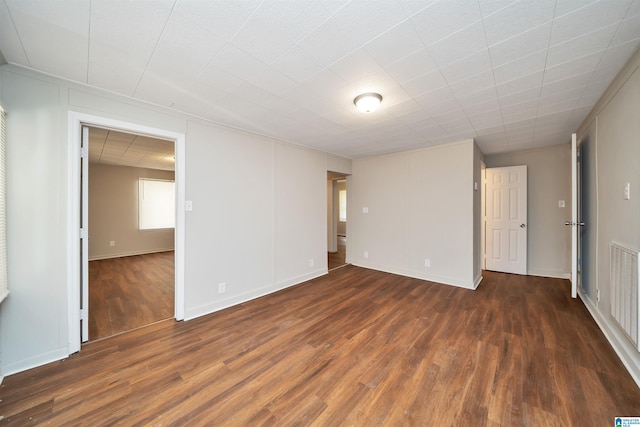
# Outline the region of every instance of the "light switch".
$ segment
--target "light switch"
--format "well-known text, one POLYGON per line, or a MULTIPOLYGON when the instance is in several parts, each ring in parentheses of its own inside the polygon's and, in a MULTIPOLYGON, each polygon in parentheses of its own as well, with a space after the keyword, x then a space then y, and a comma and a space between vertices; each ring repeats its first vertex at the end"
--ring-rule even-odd
POLYGON ((559 200, 558 203, 558 207, 560 208, 564 208, 565 206, 565 200, 559 200))
POLYGON ((630 200, 630 182, 626 183, 624 191, 624 199, 626 200, 630 200))
POLYGON ((187 211, 191 211, 193 210, 193 206, 192 201, 186 201, 185 204, 185 210, 187 211))
POLYGON ((365 214, 369 213, 368 212, 368 207, 363 207, 362 209, 362 213, 365 214))

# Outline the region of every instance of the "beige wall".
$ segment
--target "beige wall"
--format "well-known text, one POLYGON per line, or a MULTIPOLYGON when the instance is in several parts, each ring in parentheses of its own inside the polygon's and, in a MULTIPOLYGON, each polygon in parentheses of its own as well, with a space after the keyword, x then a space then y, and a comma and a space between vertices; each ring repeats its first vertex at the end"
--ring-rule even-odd
POLYGON ((75 241, 71 241, 74 212, 70 211, 76 188, 71 188, 72 150, 68 128, 70 111, 156 128, 185 135, 185 198, 193 203, 193 210, 185 213, 184 284, 185 320, 228 307, 327 273, 326 169, 350 173, 350 160, 223 126, 198 118, 10 65, 2 65, 0 69, 0 99, 8 111, 7 155, 9 280, 12 287, 11 295, 0 305, 0 340, 2 372, 6 375, 69 356, 71 327, 69 320, 70 298, 80 298, 70 294, 72 278, 80 262, 72 256, 75 241), (220 295, 217 285, 226 282, 226 292, 220 295))
POLYGON ((138 186, 139 178, 149 178, 169 180, 174 180, 174 172, 141 168, 115 166, 96 164, 89 164, 89 259, 92 260, 172 250, 174 246, 174 230, 138 230, 138 186), (115 241, 115 246, 110 246, 111 241, 115 241))
POLYGON ((578 135, 583 156, 583 219, 586 223, 582 235, 582 282, 580 292, 581 297, 618 354, 640 386, 640 355, 612 320, 610 313, 610 269, 609 246, 612 241, 640 251, 640 51, 638 49, 597 104, 579 130, 578 135), (629 200, 624 200, 624 186, 630 182, 631 196, 629 200))
POLYGON ((485 157, 487 168, 526 165, 528 170, 528 205, 527 266, 528 274, 544 276, 569 278, 571 270, 571 241, 570 228, 563 223, 571 219, 571 175, 570 146, 566 144, 536 149, 502 154, 489 155, 485 157), (565 208, 559 208, 559 200, 565 200, 565 208))
POLYGON ((353 174, 348 184, 349 198, 348 212, 349 226, 349 262, 361 266, 468 288, 475 288, 478 275, 474 270, 474 141, 468 140, 420 150, 353 160, 353 174), (425 258, 430 260, 430 267, 425 266, 425 258), (369 213, 362 213, 365 206, 369 213))

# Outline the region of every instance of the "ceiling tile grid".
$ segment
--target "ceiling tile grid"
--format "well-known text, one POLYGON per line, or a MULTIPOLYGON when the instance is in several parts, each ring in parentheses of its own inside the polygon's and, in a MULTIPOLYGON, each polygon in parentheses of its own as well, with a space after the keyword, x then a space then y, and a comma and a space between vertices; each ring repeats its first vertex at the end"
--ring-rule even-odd
MULTIPOLYGON (((275 138, 350 157, 386 153, 474 138, 486 154, 565 143, 640 43, 640 0, 241 0, 178 0, 132 1, 108 0, 0 0, 0 50, 8 62, 41 71, 275 138), (352 98, 368 90, 380 93, 384 99, 378 111, 365 116, 355 110, 352 98)), ((101 147, 102 160, 119 161, 125 142, 101 147)), ((141 163, 151 161, 132 144, 124 152, 141 163)))

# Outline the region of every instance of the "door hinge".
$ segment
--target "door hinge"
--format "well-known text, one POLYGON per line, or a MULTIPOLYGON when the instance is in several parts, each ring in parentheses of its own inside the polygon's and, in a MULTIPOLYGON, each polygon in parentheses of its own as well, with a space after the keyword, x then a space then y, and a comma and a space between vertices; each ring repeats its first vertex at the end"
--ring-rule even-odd
POLYGON ((85 147, 81 147, 80 150, 80 154, 81 158, 86 159, 88 156, 88 149, 85 147))
POLYGON ((88 317, 87 314, 87 310, 85 309, 81 309, 80 312, 80 320, 82 321, 86 321, 88 317))
POLYGON ((83 239, 87 238, 87 232, 86 228, 81 228, 80 231, 80 238, 83 239))

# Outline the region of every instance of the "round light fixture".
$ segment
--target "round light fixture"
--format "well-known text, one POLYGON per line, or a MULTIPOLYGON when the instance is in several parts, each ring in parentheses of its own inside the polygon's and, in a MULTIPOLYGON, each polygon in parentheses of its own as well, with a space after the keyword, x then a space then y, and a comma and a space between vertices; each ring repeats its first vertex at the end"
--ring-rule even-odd
POLYGON ((375 93, 366 93, 359 95, 354 99, 354 103, 359 111, 364 113, 368 113, 373 112, 377 109, 382 100, 382 95, 375 93))

